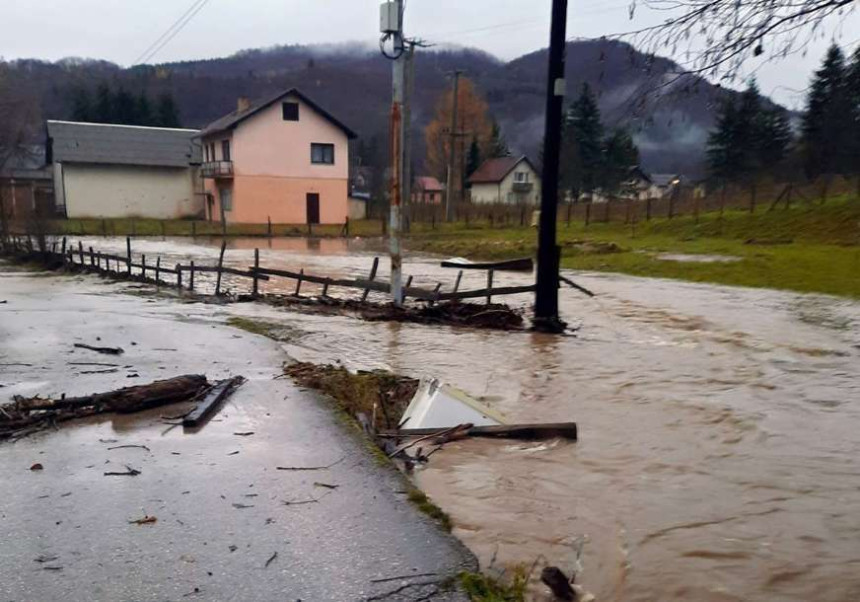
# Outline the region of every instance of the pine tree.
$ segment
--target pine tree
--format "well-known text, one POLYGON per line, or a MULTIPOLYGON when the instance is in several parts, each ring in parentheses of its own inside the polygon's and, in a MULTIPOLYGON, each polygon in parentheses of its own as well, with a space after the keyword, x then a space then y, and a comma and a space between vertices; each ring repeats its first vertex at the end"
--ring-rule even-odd
POLYGON ((148 97, 145 92, 141 92, 136 100, 136 107, 137 125, 147 126, 151 126, 155 125, 155 120, 151 104, 148 97))
POLYGON ((492 123, 492 129, 488 152, 488 158, 497 158, 510 156, 510 151, 505 138, 498 123, 493 118, 492 123))
POLYGON ((466 173, 467 178, 473 174, 481 165, 481 158, 480 149, 477 138, 473 136, 469 149, 467 158, 466 173))
POLYGON ((852 144, 848 153, 850 157, 850 173, 858 178, 857 189, 858 197, 860 197, 860 46, 858 46, 853 53, 851 61, 847 68, 845 79, 845 83, 850 105, 850 136, 852 144))
POLYGON ((781 106, 762 110, 759 116, 757 125, 760 140, 759 151, 759 162, 763 171, 772 175, 774 171, 783 161, 787 156, 793 137, 788 114, 781 106))
POLYGON ((136 102, 133 96, 121 86, 114 98, 114 123, 128 125, 138 125, 136 106, 136 102))
POLYGON ((600 189, 610 195, 615 195, 621 192, 622 185, 629 179, 632 169, 639 165, 639 152, 629 133, 623 129, 616 129, 606 140, 604 144, 604 159, 600 179, 600 189))
POLYGON ((734 99, 727 96, 723 101, 718 112, 716 128, 709 134, 706 153, 710 173, 712 177, 724 183, 732 181, 737 172, 737 167, 740 162, 736 156, 738 147, 735 138, 738 132, 738 117, 734 99))
POLYGON ((94 110, 89 92, 84 88, 78 88, 73 93, 73 99, 72 120, 80 122, 89 122, 93 121, 94 110))
POLYGON ((180 122, 179 113, 172 95, 166 93, 159 96, 156 112, 156 121, 158 126, 172 128, 176 128, 181 127, 180 122))
POLYGON ((566 116, 563 135, 565 139, 562 168, 562 184, 577 199, 581 193, 589 194, 597 189, 603 162, 603 128, 596 100, 587 83, 583 85, 580 95, 569 108, 566 116))
POLYGON ((808 96, 806 110, 803 116, 803 153, 805 168, 808 176, 814 178, 825 175, 829 176, 850 172, 852 137, 852 114, 843 53, 835 43, 827 52, 821 68, 815 72, 808 96))
POLYGON ((102 83, 97 87, 96 100, 92 117, 92 121, 98 123, 114 123, 114 97, 106 83, 102 83))

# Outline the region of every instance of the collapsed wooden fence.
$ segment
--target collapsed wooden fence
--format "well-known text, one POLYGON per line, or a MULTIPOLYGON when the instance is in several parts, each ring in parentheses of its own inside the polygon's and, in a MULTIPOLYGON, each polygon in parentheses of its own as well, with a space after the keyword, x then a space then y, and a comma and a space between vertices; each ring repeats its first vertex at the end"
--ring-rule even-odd
MULTIPOLYGON (((331 287, 361 290, 361 301, 365 302, 370 292, 391 293, 390 283, 376 279, 380 259, 375 256, 368 278, 338 278, 308 274, 302 268, 297 272, 291 270, 268 268, 260 265, 259 249, 254 249, 254 265, 242 270, 224 265, 226 241, 222 241, 217 265, 201 265, 190 260, 186 266, 179 262, 171 266, 164 264, 159 255, 148 263, 145 253, 134 257, 131 237, 126 237, 126 254, 107 253, 89 246, 85 248, 82 241, 71 245, 65 236, 61 241, 42 242, 42 248, 34 244, 31 236, 8 236, 2 243, 2 252, 7 255, 37 255, 48 262, 131 280, 141 280, 160 286, 174 287, 180 291, 195 291, 195 274, 212 273, 216 274, 215 295, 222 296, 222 278, 224 274, 250 280, 249 296, 260 297, 260 283, 277 278, 296 280, 294 296, 300 296, 303 283, 322 285, 322 297, 327 297, 331 287), (171 276, 172 282, 162 279, 171 276)), ((494 296, 535 292, 535 284, 516 286, 493 287, 494 271, 490 268, 487 272, 487 287, 480 289, 461 291, 462 269, 458 274, 451 291, 442 291, 443 284, 439 283, 432 289, 411 286, 412 276, 408 277, 403 293, 404 299, 411 298, 430 303, 482 298, 490 305, 494 296)))

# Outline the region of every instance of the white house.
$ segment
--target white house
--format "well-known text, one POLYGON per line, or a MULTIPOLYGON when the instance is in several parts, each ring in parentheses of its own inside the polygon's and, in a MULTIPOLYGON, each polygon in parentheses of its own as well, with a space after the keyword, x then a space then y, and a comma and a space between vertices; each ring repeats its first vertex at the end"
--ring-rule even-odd
POLYGON ((59 211, 70 218, 113 218, 136 217, 168 219, 202 215, 204 210, 204 195, 198 171, 201 160, 201 147, 192 139, 200 133, 196 130, 56 121, 48 121, 46 160, 53 170, 56 203, 59 211))
POLYGON ((519 157, 505 157, 490 159, 484 162, 470 177, 468 181, 471 186, 471 199, 473 203, 489 204, 494 203, 519 204, 539 204, 541 194, 541 180, 536 170, 526 156, 519 157))

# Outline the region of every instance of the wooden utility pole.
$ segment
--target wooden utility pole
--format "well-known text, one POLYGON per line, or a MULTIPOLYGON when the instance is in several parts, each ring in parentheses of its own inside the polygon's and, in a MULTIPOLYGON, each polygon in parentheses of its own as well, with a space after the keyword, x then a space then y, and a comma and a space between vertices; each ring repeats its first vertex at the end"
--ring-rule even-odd
POLYGON ((546 102, 542 190, 539 226, 538 255, 534 326, 538 330, 561 332, 566 326, 559 318, 558 301, 560 248, 556 244, 557 204, 563 103, 565 91, 565 63, 567 0, 553 0, 546 102))
POLYGON ((454 189, 454 167, 456 163, 456 141, 457 137, 459 81, 462 71, 456 69, 453 74, 454 78, 453 86, 452 111, 450 130, 449 134, 450 140, 450 145, 448 158, 446 192, 446 221, 452 221, 454 209, 453 199, 454 189))

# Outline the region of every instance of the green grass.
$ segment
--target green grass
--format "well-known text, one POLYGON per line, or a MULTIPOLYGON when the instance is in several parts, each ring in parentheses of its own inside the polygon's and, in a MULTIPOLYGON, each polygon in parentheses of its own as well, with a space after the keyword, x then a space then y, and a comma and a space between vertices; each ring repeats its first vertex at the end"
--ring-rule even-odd
POLYGON ((449 532, 451 531, 452 527, 450 516, 428 498, 424 492, 418 489, 411 489, 408 494, 408 500, 420 511, 438 522, 442 528, 449 532))
MULTIPOLYGON (((612 223, 559 225, 558 239, 562 249, 562 265, 567 268, 624 273, 642 276, 673 278, 689 281, 772 288, 860 297, 860 202, 841 198, 822 205, 808 205, 751 215, 741 211, 727 211, 721 219, 718 213, 702 214, 698 222, 692 217, 654 220, 635 224, 612 223), (689 263, 657 259, 663 253, 730 255, 741 259, 735 262, 689 263), (757 244, 748 244, 753 238, 757 244)), ((519 227, 491 228, 487 225, 446 224, 435 230, 414 229, 407 244, 410 249, 478 259, 499 259, 532 255, 537 251, 535 229, 519 227)))
POLYGON ((459 584, 469 597, 472 602, 522 602, 525 598, 525 591, 527 583, 527 574, 521 566, 514 571, 510 583, 504 583, 489 576, 479 573, 462 572, 458 576, 459 584))

